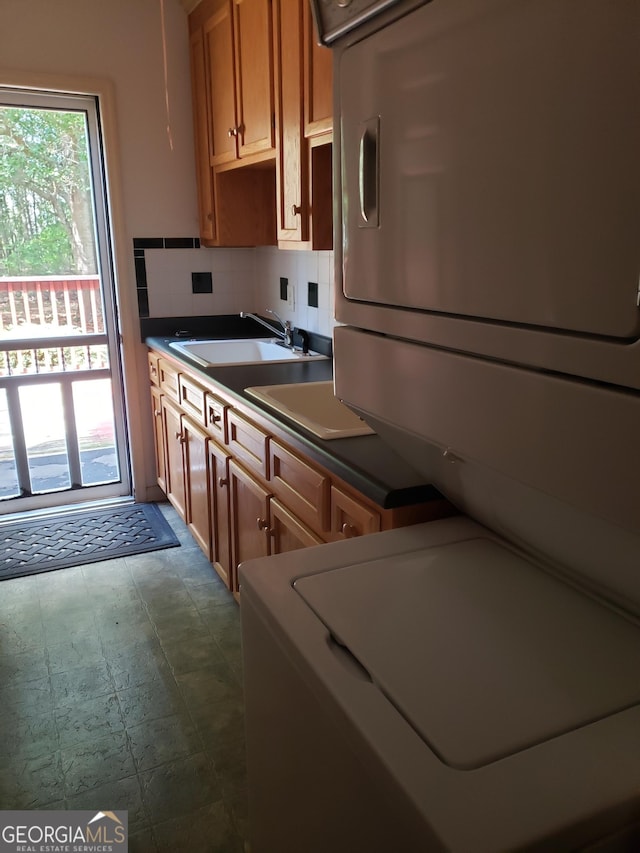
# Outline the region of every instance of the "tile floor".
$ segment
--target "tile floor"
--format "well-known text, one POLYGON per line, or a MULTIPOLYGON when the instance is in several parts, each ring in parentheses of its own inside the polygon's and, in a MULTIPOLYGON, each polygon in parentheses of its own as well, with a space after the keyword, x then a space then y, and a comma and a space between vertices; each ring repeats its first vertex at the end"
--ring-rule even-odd
POLYGON ((131 853, 188 850, 241 853, 247 824, 239 608, 169 504, 161 507, 182 542, 181 547, 0 582, 0 809, 128 809, 131 853))

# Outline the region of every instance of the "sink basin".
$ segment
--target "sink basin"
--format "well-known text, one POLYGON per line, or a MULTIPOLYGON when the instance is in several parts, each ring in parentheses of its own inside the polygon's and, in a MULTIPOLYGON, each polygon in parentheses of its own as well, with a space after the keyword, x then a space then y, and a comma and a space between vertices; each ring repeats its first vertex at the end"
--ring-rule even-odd
POLYGON ((332 439, 370 434, 374 432, 361 418, 335 397, 331 381, 314 382, 250 387, 245 389, 246 393, 323 439, 332 439))
POLYGON ((277 339, 271 338, 258 339, 193 340, 169 343, 170 347, 196 361, 204 366, 254 364, 266 362, 293 362, 303 360, 315 360, 328 358, 316 353, 304 354, 299 351, 293 351, 279 343, 277 339))

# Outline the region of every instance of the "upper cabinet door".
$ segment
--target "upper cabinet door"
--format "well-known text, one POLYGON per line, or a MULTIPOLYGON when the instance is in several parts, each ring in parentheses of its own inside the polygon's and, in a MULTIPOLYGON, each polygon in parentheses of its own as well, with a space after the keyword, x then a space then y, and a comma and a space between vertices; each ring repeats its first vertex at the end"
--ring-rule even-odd
POLYGON ((315 136, 332 130, 333 122, 333 53, 331 49, 318 44, 309 1, 303 4, 304 26, 304 62, 305 68, 304 109, 305 137, 315 136))
POLYGON ((207 105, 206 62, 205 58, 204 37, 202 29, 197 29, 190 36, 190 52, 195 149, 199 218, 200 238, 205 245, 213 244, 216 236, 215 229, 213 187, 207 105))
MULTIPOLYGON (((234 0, 234 18, 237 113, 237 150, 240 158, 275 149, 274 75, 272 3, 268 0, 234 0)), ((216 88, 219 82, 213 77, 216 88)))
POLYGON ((308 239, 308 152, 303 133, 302 102, 303 73, 302 24, 302 0, 277 0, 276 50, 277 62, 276 100, 278 129, 277 188, 278 220, 278 241, 304 241, 308 239))
POLYGON ((210 109, 210 162, 213 167, 237 158, 238 121, 236 109, 236 87, 234 69, 233 22, 231 0, 227 1, 204 25, 205 52, 208 74, 210 109))

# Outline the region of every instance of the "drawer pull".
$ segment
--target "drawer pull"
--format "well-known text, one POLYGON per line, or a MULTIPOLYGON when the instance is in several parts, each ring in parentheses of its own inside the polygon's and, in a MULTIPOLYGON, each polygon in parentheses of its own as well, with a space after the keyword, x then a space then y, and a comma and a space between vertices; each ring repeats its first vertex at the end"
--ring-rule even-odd
POLYGON ((341 529, 342 535, 346 538, 352 538, 357 535, 357 531, 355 527, 347 522, 344 522, 341 529))
POLYGON ((218 423, 220 422, 222 418, 221 414, 218 413, 213 410, 210 410, 209 419, 210 423, 218 423))

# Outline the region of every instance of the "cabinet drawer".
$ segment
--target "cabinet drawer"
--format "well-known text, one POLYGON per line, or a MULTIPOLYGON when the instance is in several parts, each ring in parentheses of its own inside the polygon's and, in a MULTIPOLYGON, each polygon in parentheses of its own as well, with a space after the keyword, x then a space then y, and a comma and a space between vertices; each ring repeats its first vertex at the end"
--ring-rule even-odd
POLYGON ((267 435, 258 427, 235 410, 231 408, 227 411, 228 433, 228 446, 232 454, 241 460, 246 466, 266 479, 268 478, 267 435))
POLYGON ((158 367, 159 383, 160 387, 165 394, 176 402, 180 401, 179 382, 179 374, 176 368, 161 358, 158 358, 158 367))
POLYGON ((330 488, 331 484, 329 478, 282 446, 272 438, 269 444, 270 480, 274 493, 303 521, 319 533, 328 530, 330 488))
POLYGON ((156 386, 160 386, 160 380, 158 366, 158 356, 151 352, 148 352, 148 359, 149 377, 152 384, 156 386))
POLYGON ((227 417, 226 413, 228 408, 227 404, 222 400, 209 392, 205 392, 205 425, 210 434, 223 444, 227 444, 227 417))
POLYGON ((194 420, 200 425, 205 426, 205 391, 196 383, 184 374, 180 374, 178 383, 179 391, 179 401, 184 411, 191 415, 194 420))
POLYGON ((337 487, 331 486, 331 525, 330 540, 350 538, 379 531, 381 527, 380 514, 373 509, 361 503, 337 487))

